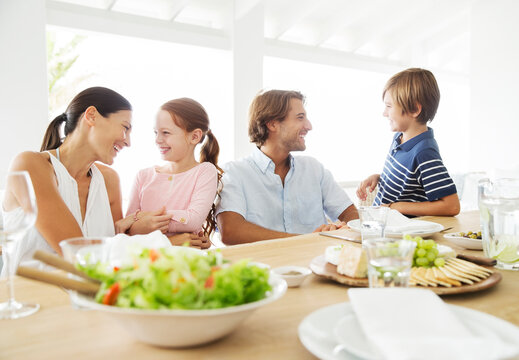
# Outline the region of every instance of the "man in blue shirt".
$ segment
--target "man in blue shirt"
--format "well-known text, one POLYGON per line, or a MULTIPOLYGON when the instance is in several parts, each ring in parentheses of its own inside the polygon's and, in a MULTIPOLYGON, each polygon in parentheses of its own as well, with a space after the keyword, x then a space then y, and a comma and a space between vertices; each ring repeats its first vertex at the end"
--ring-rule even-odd
POLYGON ((251 104, 249 118, 249 137, 258 147, 246 158, 228 163, 224 166, 223 187, 216 213, 218 226, 224 243, 229 244, 247 243, 266 239, 281 238, 314 231, 334 230, 342 225, 326 225, 327 219, 345 222, 359 217, 357 211, 347 195, 334 180, 332 175, 315 159, 303 156, 293 157, 290 152, 306 150, 305 137, 312 128, 304 107, 304 98, 301 93, 293 91, 272 90, 258 95, 251 104))

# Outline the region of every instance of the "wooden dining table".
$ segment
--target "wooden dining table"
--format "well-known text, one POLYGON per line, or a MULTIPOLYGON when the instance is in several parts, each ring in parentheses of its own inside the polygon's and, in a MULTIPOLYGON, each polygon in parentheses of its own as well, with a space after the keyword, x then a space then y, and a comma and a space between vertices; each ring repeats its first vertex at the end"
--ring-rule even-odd
MULTIPOLYGON (((348 286, 311 274, 299 288, 289 288, 282 298, 257 310, 242 323, 234 332, 222 339, 206 345, 187 349, 173 349, 156 347, 139 342, 104 313, 88 310, 77 310, 72 307, 67 293, 60 288, 31 280, 15 277, 16 298, 21 301, 39 303, 41 307, 37 313, 28 317, 14 320, 0 320, 0 359, 104 359, 109 358, 140 359, 249 359, 253 358, 280 359, 311 359, 315 358, 302 344, 298 337, 298 326, 306 316, 318 309, 329 305, 348 301, 348 286)), ((246 258, 275 267, 286 265, 308 266, 312 259, 324 253, 326 246, 345 243, 344 241, 323 236, 313 233, 288 238, 262 241, 223 248, 222 252, 225 258, 232 260, 246 258)), ((496 270, 502 274, 502 280, 491 288, 476 292, 441 296, 446 303, 459 305, 493 315, 519 326, 519 271, 496 270)), ((454 217, 425 217, 421 219, 439 223, 453 231, 479 230, 479 216, 477 212, 466 212, 454 217)), ((482 256, 482 251, 464 250, 444 239, 441 232, 432 236, 437 242, 449 245, 458 252, 482 256)), ((172 324, 170 332, 182 332, 182 328, 176 328, 172 324)))

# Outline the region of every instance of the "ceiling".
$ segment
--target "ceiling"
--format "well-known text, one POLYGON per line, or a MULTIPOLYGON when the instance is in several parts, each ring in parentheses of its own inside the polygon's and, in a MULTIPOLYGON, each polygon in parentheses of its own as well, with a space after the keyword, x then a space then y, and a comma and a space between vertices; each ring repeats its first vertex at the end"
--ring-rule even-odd
POLYGON ((384 64, 411 66, 420 66, 466 76, 469 70, 470 42, 470 12, 471 0, 318 0, 109 0, 47 0, 47 5, 64 6, 75 11, 94 9, 108 13, 114 18, 127 15, 133 18, 153 19, 161 26, 188 26, 192 29, 201 29, 231 37, 234 18, 234 1, 248 3, 262 1, 264 5, 264 35, 267 41, 303 47, 310 51, 320 51, 331 54, 341 54, 384 64))

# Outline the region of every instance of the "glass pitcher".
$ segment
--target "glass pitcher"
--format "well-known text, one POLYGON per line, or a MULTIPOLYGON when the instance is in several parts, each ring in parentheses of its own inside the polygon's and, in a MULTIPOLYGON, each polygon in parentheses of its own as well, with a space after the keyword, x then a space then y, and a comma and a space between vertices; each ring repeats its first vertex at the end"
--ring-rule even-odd
POLYGON ((511 270, 519 270, 519 179, 499 179, 492 181, 489 179, 481 179, 478 185, 480 217, 482 230, 482 235, 483 249, 486 256, 497 260, 496 268, 511 270))

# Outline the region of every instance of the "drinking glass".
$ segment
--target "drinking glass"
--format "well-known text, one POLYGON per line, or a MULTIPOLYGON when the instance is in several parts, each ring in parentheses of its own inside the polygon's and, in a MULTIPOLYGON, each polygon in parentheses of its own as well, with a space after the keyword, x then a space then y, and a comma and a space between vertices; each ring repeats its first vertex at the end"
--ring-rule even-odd
POLYGON ((64 259, 74 264, 79 264, 83 266, 92 265, 98 263, 105 263, 108 261, 107 242, 105 238, 76 237, 61 241, 59 244, 62 250, 64 259))
POLYGON ((366 252, 368 261, 368 276, 370 288, 387 287, 408 287, 414 251, 416 243, 410 240, 402 240, 382 238, 376 239, 367 239, 362 245, 366 252))
MULTIPOLYGON (((78 265, 85 266, 97 264, 97 263, 108 264, 108 244, 106 238, 92 237, 78 237, 64 240, 59 243, 60 248, 61 247, 64 259, 77 266, 78 265)), ((72 290, 68 290, 72 306, 77 309, 82 309, 78 302, 78 293, 72 290)), ((67 277, 83 280, 75 275, 69 273, 67 277)))
POLYGON ((519 270, 519 179, 499 179, 492 181, 488 179, 479 180, 478 188, 480 216, 482 231, 482 239, 484 255, 497 260, 496 267, 501 269, 510 270, 519 270))
POLYGON ((368 239, 377 238, 383 238, 389 209, 388 207, 378 206, 361 206, 358 210, 359 212, 361 236, 363 241, 368 239))
POLYGON ((0 319, 15 319, 30 315, 36 312, 39 308, 39 304, 33 304, 21 303, 15 300, 13 278, 16 266, 11 263, 13 252, 15 249, 15 242, 21 239, 29 228, 33 226, 37 217, 37 211, 36 200, 31 180, 28 172, 24 171, 18 172, 11 172, 7 174, 6 188, 2 205, 2 212, 7 213, 14 212, 8 216, 4 216, 4 221, 0 228, 0 242, 2 246, 2 252, 4 264, 6 268, 8 301, 0 303, 0 319))

